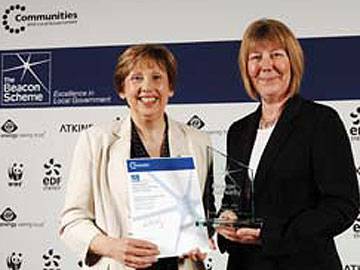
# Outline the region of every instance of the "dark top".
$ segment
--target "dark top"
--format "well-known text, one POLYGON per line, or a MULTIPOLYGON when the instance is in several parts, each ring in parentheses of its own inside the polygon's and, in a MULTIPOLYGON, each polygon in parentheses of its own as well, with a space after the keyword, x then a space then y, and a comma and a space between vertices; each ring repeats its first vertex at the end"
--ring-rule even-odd
MULTIPOLYGON (((244 245, 229 241, 219 236, 219 247, 222 252, 227 251, 230 255, 228 263, 228 269, 256 270, 287 269, 342 270, 341 264, 335 246, 333 237, 345 231, 353 222, 358 215, 359 207, 359 190, 351 147, 345 128, 336 111, 329 107, 308 101, 297 95, 289 100, 271 135, 260 160, 254 182, 255 214, 264 219, 264 224, 261 230, 262 245, 244 245)), ((233 123, 230 128, 227 137, 227 152, 228 156, 248 164, 259 124, 261 113, 261 105, 255 112, 233 123)), ((227 199, 225 194, 224 200, 225 204, 227 199)))

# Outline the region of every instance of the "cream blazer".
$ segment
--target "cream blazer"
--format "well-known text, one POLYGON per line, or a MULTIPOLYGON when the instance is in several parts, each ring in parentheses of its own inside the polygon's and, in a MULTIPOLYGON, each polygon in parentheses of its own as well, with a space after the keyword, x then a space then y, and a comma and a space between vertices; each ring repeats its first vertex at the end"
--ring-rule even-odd
MULTIPOLYGON (((60 224, 60 238, 85 261, 85 269, 102 270, 116 270, 131 269, 110 258, 97 256, 88 252, 90 243, 95 236, 102 233, 112 237, 118 237, 127 236, 130 223, 128 219, 129 213, 128 184, 125 166, 125 160, 130 158, 130 146, 131 122, 129 116, 120 121, 116 121, 106 126, 95 126, 81 133, 75 148, 68 181, 64 207, 61 213, 60 224)), ((198 174, 201 190, 204 190, 205 183, 210 163, 207 148, 210 144, 209 137, 195 129, 170 119, 168 131, 170 157, 193 156, 198 174)), ((180 269, 199 269, 199 265, 195 266, 190 260, 186 260, 180 269)))

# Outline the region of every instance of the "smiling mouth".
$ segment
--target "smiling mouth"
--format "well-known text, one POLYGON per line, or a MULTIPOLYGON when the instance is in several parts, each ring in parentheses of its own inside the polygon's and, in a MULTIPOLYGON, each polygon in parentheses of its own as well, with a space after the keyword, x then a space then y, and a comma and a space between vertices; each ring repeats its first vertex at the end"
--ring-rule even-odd
POLYGON ((140 97, 137 99, 144 103, 153 103, 159 100, 159 98, 153 97, 140 97))

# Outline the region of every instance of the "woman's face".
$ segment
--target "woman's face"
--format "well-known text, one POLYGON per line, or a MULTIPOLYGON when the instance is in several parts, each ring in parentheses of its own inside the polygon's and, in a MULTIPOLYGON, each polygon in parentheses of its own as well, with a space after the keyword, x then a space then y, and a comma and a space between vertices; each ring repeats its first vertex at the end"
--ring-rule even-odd
POLYGON ((140 60, 129 73, 125 80, 123 91, 120 95, 121 99, 126 99, 130 109, 132 117, 144 120, 156 120, 163 116, 169 97, 172 97, 174 93, 170 88, 167 72, 154 61, 152 60, 140 60))
POLYGON ((274 102, 280 101, 287 97, 291 78, 291 67, 289 58, 285 49, 278 45, 276 42, 264 41, 262 42, 256 42, 254 47, 250 50, 247 62, 247 70, 253 86, 263 101, 274 102))

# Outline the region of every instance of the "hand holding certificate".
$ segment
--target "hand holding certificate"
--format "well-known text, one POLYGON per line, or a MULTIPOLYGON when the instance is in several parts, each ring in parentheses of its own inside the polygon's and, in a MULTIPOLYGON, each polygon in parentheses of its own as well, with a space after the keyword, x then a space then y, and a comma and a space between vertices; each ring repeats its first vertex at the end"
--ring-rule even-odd
POLYGON ((204 219, 204 211, 201 199, 200 185, 194 163, 193 158, 157 158, 155 159, 133 159, 127 160, 127 167, 130 186, 131 229, 132 237, 147 240, 159 246, 160 252, 160 257, 180 256, 194 249, 209 250, 207 231, 205 227, 195 227, 196 220, 204 219))

